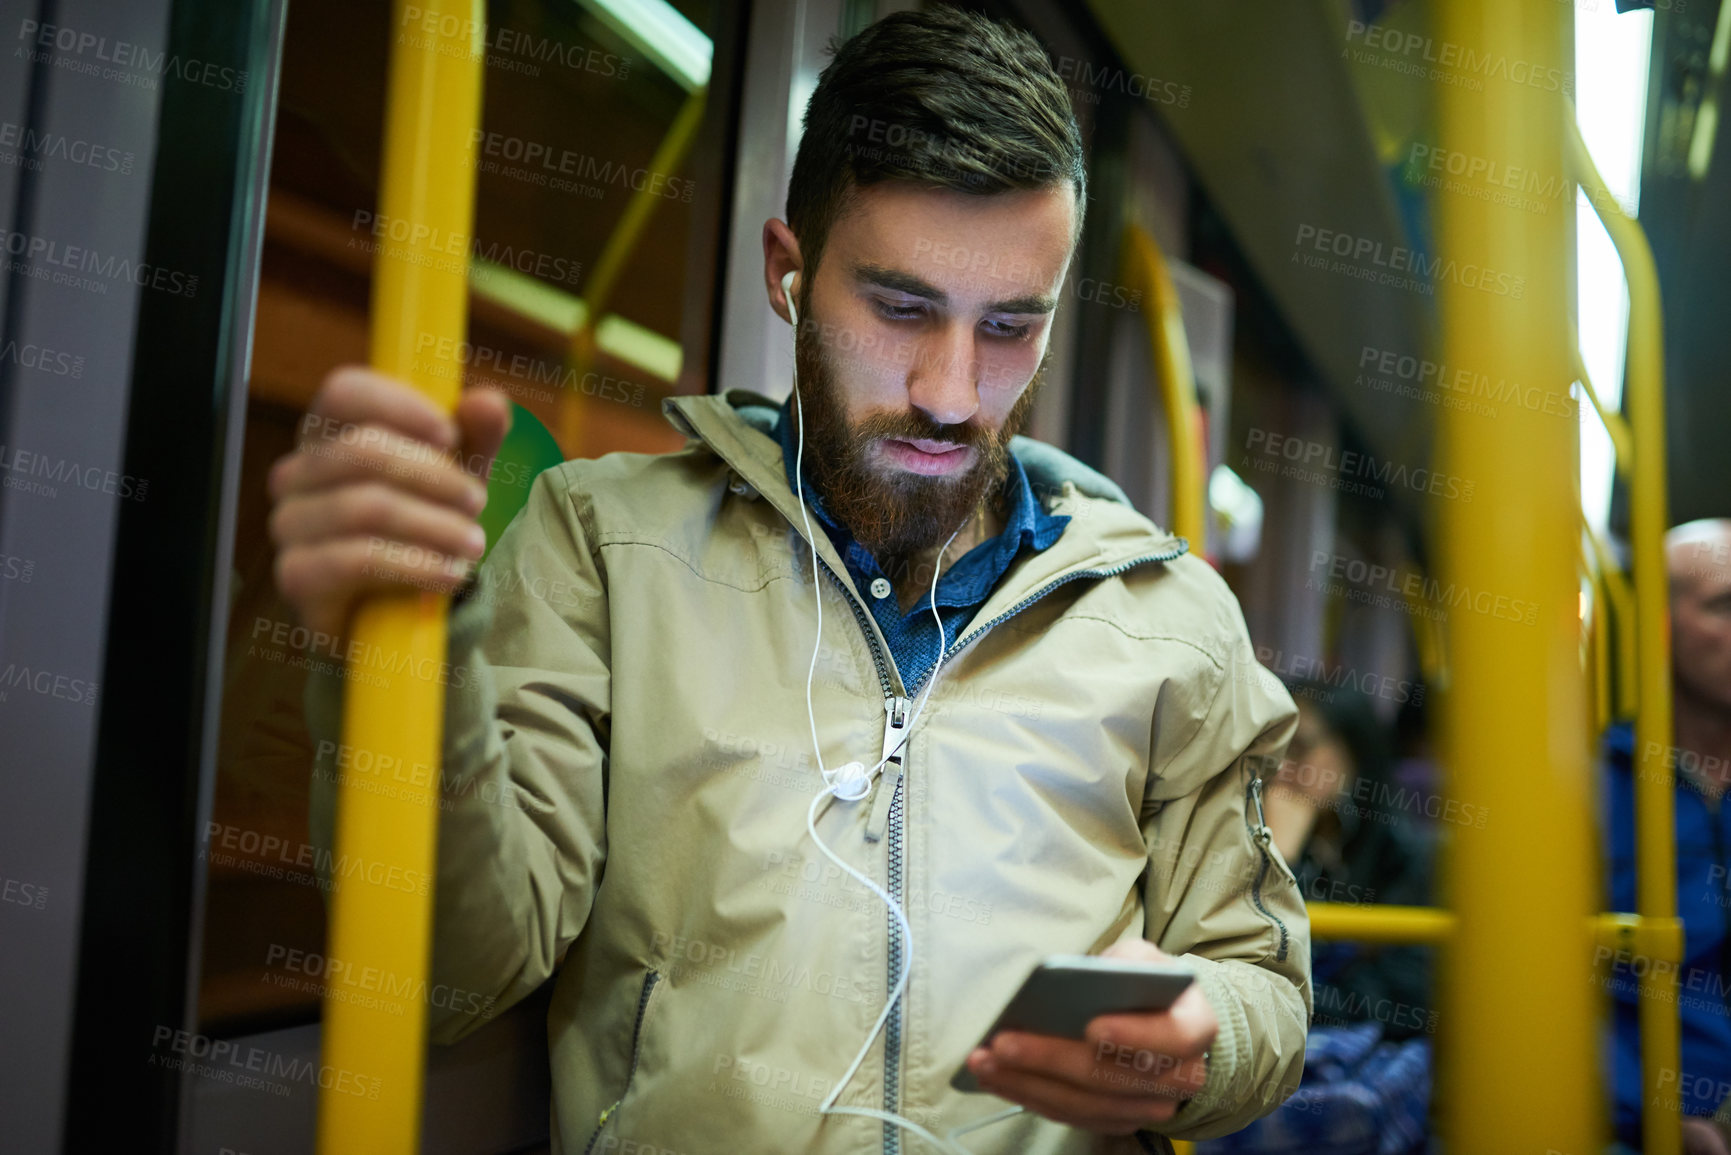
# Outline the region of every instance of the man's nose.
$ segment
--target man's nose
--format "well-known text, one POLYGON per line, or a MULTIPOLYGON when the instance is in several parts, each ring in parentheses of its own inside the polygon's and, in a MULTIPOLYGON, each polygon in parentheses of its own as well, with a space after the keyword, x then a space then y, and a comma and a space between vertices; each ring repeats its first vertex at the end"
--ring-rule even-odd
POLYGON ((934 421, 946 425, 960 425, 971 419, 979 409, 976 361, 972 328, 959 322, 951 322, 942 326, 923 343, 920 356, 908 378, 909 402, 934 421))

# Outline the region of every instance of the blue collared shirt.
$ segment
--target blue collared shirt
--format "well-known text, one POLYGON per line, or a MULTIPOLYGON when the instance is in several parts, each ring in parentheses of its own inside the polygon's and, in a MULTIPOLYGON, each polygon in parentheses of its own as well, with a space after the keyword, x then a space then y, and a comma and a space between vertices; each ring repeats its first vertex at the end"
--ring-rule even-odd
MULTIPOLYGON (((1011 454, 1006 489, 1008 504, 1005 527, 997 537, 980 543, 940 574, 936 600, 944 640, 932 618, 930 586, 910 611, 902 613, 893 587, 873 555, 827 512, 807 469, 804 487, 805 497, 847 566, 887 642, 907 693, 913 695, 932 668, 945 644, 952 645, 1023 551, 1040 552, 1058 540, 1071 517, 1047 513, 1036 499, 1022 465, 1011 454), (886 596, 877 597, 873 587, 879 578, 885 582, 875 590, 890 589, 886 596)), ((791 400, 782 405, 775 432, 782 447, 788 484, 795 492, 796 427, 790 416, 791 400)))

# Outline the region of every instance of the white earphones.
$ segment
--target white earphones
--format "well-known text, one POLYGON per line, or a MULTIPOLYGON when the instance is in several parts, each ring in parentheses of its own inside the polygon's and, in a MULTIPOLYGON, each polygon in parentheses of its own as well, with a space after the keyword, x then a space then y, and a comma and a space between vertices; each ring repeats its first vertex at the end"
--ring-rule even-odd
POLYGON ((864 799, 871 791, 871 778, 862 762, 850 761, 835 769, 822 771, 822 775, 831 792, 839 799, 846 801, 858 801, 864 799))
MULTIPOLYGON (((862 762, 851 761, 833 769, 823 769, 819 753, 820 772, 830 792, 843 801, 858 801, 864 799, 871 791, 871 777, 862 762)), ((798 314, 794 298, 793 285, 797 273, 791 270, 780 280, 790 318, 797 332, 798 314)), ((803 474, 796 472, 796 482, 803 511, 803 474)), ((800 424, 800 458, 803 458, 803 411, 799 416, 800 424)), ((797 396, 797 366, 794 373, 794 386, 797 396)), ((821 597, 818 608, 820 633, 821 629, 821 597)), ((808 714, 810 711, 810 686, 808 677, 808 714)), ((813 735, 815 748, 815 722, 813 717, 813 735)), ((806 527, 809 538, 810 526, 807 518, 806 527)), ((815 544, 813 551, 815 580, 815 544)))
MULTIPOLYGON (((919 1135, 940 1149, 958 1155, 972 1155, 955 1141, 957 1136, 1022 1112, 1019 1106, 955 1128, 944 1139, 919 1124, 893 1113, 868 1107, 835 1106, 836 1100, 860 1067, 908 983, 913 957, 912 929, 901 904, 874 881, 837 856, 819 837, 814 823, 820 807, 829 796, 847 802, 861 801, 871 793, 873 777, 905 747, 941 670, 948 639, 935 602, 942 557, 967 521, 947 539, 933 568, 930 608, 939 630, 940 648, 925 690, 902 731, 901 741, 868 769, 861 761, 850 761, 833 769, 825 768, 816 729, 812 692, 822 639, 822 589, 817 577, 818 561, 815 540, 803 491, 804 405, 800 402, 796 354, 793 384, 798 433, 794 474, 797 496, 810 553, 818 627, 806 684, 806 702, 814 755, 826 788, 814 798, 807 814, 807 832, 823 854, 885 903, 901 932, 903 958, 897 982, 859 1053, 819 1107, 820 1114, 852 1114, 883 1120, 919 1135)), ((798 315, 792 287, 797 273, 790 270, 780 281, 797 341, 798 315)))

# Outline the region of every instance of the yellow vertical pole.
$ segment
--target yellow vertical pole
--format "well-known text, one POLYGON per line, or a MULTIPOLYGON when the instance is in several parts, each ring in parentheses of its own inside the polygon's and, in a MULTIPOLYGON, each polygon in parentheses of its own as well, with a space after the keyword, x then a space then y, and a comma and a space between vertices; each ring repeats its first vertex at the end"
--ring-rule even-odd
POLYGON ((1189 540, 1198 551, 1206 545, 1206 464, 1200 443, 1195 381, 1179 299, 1163 254, 1151 233, 1137 224, 1128 226, 1123 243, 1122 274, 1127 286, 1141 294, 1142 313, 1150 335, 1159 393, 1169 438, 1171 465, 1171 531, 1189 540))
MULTIPOLYGON (((1607 1125, 1598 1059, 1599 1002, 1592 980, 1592 928, 1602 873, 1593 851, 1595 789, 1590 770, 1588 688, 1581 662, 1578 567, 1580 553, 1575 420, 1518 406, 1499 406, 1493 418, 1457 408, 1441 411, 1436 464, 1462 496, 1436 499, 1436 570, 1449 611, 1445 632, 1452 683, 1441 697, 1441 750, 1452 796, 1489 811, 1485 828, 1457 830, 1445 859, 1445 890, 1457 922, 1441 976, 1438 1101, 1448 1148, 1468 1152, 1597 1152, 1607 1125)), ((1566 391, 1570 382, 1571 213, 1539 214, 1441 190, 1434 199, 1438 264, 1434 272, 1444 364, 1566 391)), ((1443 148, 1511 170, 1565 174, 1565 83, 1573 76, 1571 7, 1548 0, 1439 0, 1433 29, 1438 127, 1443 148)))
MULTIPOLYGON (((448 599, 441 594, 414 593, 368 598, 351 621, 343 742, 378 765, 399 767, 404 783, 394 796, 364 791, 352 774, 339 786, 328 955, 332 960, 324 1009, 318 1128, 320 1155, 411 1155, 419 1146, 436 833, 448 599)), ((422 334, 450 337, 449 350, 466 335, 467 263, 438 248, 471 233, 476 175, 473 136, 479 123, 485 11, 480 0, 395 0, 379 210, 385 220, 407 222, 408 241, 379 249, 373 280, 371 359, 374 368, 417 386, 448 411, 460 388, 460 367, 415 354, 422 334)))
POLYGON ((1643 1096, 1643 1150, 1650 1155, 1675 1155, 1680 1149, 1677 1087, 1681 1078, 1677 965, 1683 957, 1683 927, 1677 917, 1672 773, 1664 756, 1674 739, 1668 613, 1668 579, 1663 542, 1668 520, 1666 481, 1661 298, 1655 263, 1643 230, 1621 208, 1600 177, 1571 118, 1568 136, 1572 169, 1605 226, 1622 261, 1630 295, 1626 380, 1629 452, 1624 463, 1629 478, 1636 696, 1636 816, 1637 908, 1643 930, 1643 950, 1656 962, 1641 979, 1640 1017, 1643 1096))

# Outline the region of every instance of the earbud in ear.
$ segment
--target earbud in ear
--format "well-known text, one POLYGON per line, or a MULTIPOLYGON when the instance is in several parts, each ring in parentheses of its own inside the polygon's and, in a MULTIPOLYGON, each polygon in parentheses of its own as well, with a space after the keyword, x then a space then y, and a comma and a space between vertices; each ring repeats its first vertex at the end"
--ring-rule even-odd
POLYGON ((790 318, 797 328, 798 321, 797 308, 794 302, 793 282, 798 272, 790 271, 780 281, 784 293, 790 318))

